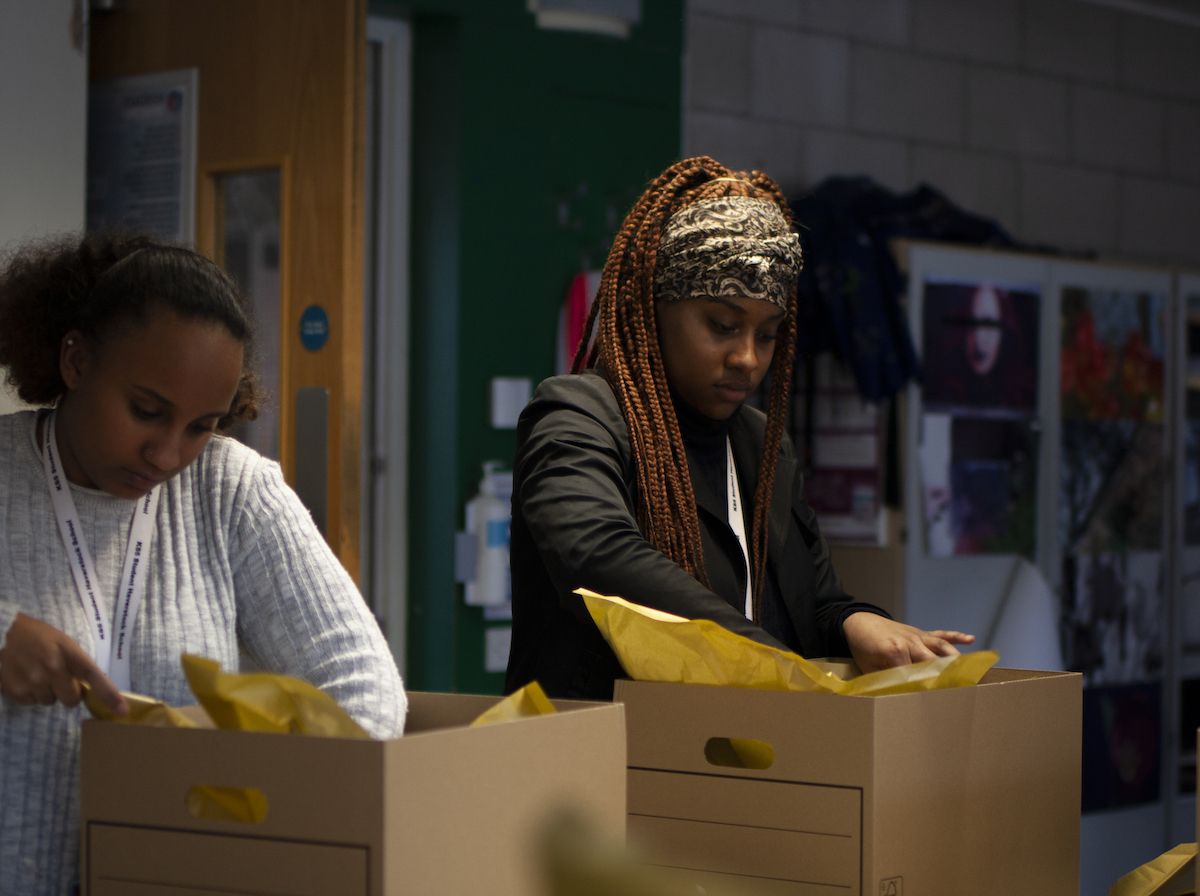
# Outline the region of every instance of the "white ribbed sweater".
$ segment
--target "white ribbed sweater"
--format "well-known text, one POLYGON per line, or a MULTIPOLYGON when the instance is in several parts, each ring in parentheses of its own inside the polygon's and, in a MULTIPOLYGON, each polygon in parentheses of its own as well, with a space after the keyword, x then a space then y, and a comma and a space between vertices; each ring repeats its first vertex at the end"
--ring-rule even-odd
MULTIPOLYGON (((402 733, 407 703, 396 666, 374 618, 293 491, 285 484, 278 466, 232 439, 215 437, 191 466, 162 487, 145 594, 132 636, 131 689, 179 705, 195 703, 180 665, 181 652, 217 659, 225 670, 237 670, 240 644, 262 668, 306 679, 331 695, 374 737, 395 737, 402 733)), ((0 896, 64 896, 77 878, 80 723, 87 710, 20 705, 0 700, 0 896)), ((35 436, 35 412, 0 416, 0 646, 19 611, 64 631, 91 653, 92 639, 59 534, 35 436)), ((103 595, 112 607, 126 548, 134 502, 72 485, 72 491, 103 595)))

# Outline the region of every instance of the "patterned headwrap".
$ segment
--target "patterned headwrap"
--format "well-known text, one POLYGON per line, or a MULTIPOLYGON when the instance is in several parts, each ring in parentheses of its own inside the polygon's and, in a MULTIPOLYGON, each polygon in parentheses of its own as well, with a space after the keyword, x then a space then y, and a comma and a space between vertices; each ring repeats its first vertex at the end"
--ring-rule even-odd
POLYGON ((674 301, 702 296, 734 296, 766 300, 786 309, 802 264, 800 243, 777 205, 770 200, 741 196, 726 196, 697 202, 675 212, 668 221, 659 242, 654 284, 656 301, 674 301))

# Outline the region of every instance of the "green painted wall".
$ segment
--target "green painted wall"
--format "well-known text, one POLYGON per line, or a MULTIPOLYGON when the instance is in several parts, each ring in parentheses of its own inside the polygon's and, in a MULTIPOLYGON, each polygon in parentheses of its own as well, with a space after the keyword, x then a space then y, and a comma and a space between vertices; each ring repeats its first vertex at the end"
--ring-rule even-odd
POLYGON ((372 3, 373 14, 409 14, 414 25, 413 192, 409 635, 407 681, 410 688, 498 693, 504 676, 483 671, 485 626, 481 610, 463 605, 462 588, 454 583, 453 532, 462 527, 464 503, 476 492, 482 461, 496 458, 511 468, 516 433, 491 429, 488 414, 490 378, 521 375, 537 382, 553 373, 558 312, 571 277, 586 266, 601 267, 613 232, 647 181, 680 156, 683 0, 643 0, 643 20, 628 40, 538 29, 523 0, 425 0, 411 4, 372 3))

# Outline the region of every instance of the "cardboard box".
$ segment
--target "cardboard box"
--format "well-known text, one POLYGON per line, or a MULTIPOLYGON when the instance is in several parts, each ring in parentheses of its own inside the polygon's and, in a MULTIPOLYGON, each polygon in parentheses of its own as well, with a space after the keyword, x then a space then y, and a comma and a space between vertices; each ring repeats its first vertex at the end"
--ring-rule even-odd
POLYGON ((992 669, 978 686, 885 697, 853 697, 626 681, 617 682, 615 698, 625 704, 629 743, 629 838, 644 845, 664 865, 686 869, 698 885, 741 887, 750 893, 796 896, 1013 896, 1079 896, 1081 741, 1081 677, 1077 674, 992 669), (770 767, 738 767, 739 756, 726 739, 747 739, 771 745, 747 754, 752 761, 766 756, 770 767))
POLYGON ((475 728, 464 727, 499 698, 410 692, 406 736, 387 742, 209 730, 147 728, 88 720, 83 727, 81 804, 83 893, 93 896, 196 896, 209 893, 300 894, 304 896, 430 894, 535 894, 543 891, 535 839, 551 814, 564 806, 578 810, 608 836, 622 837, 626 821, 624 709, 619 705, 559 702, 560 713, 475 728), (264 794, 268 809, 260 824, 193 818, 186 802, 193 785, 252 788, 264 794))

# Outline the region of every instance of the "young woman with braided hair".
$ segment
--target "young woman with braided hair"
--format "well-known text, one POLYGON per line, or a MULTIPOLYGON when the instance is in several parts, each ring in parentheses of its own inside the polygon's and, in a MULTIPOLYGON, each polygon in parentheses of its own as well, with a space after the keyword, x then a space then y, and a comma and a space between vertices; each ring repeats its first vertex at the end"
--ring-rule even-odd
POLYGON ((804 492, 794 449, 783 433, 795 345, 795 285, 802 258, 785 199, 773 181, 761 172, 731 172, 709 157, 682 160, 655 179, 630 211, 613 244, 585 332, 595 337, 578 348, 572 374, 544 381, 520 419, 515 467, 511 551, 514 627, 506 687, 510 691, 536 678, 552 696, 609 699, 622 669, 573 590, 581 586, 689 618, 705 618, 762 643, 808 655, 851 655, 868 671, 951 654, 974 638, 955 632, 926 632, 892 621, 882 610, 846 597, 804 492), (773 373, 767 414, 742 406, 770 369, 773 373))

